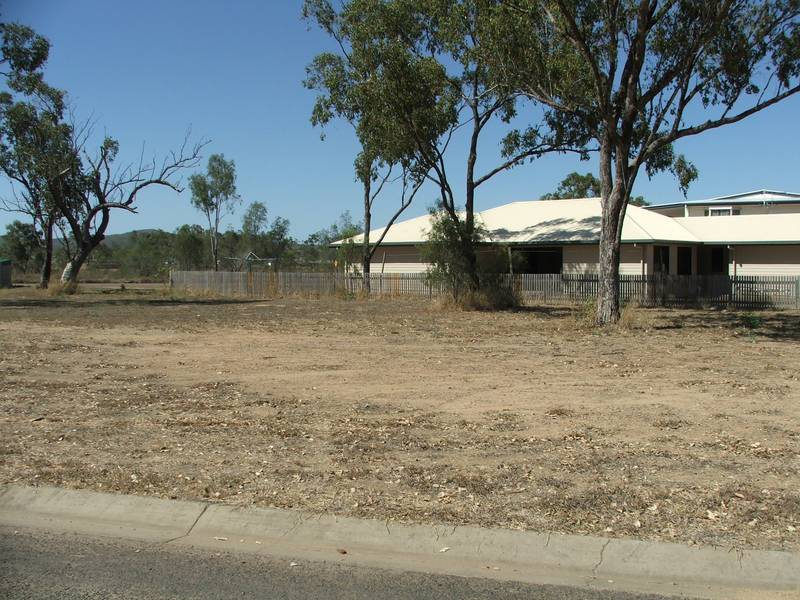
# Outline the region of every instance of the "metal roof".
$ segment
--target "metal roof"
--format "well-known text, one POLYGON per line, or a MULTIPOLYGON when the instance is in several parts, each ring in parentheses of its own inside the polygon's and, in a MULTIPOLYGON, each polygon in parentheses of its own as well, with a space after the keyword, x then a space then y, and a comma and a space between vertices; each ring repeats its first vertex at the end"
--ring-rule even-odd
POLYGON ((754 191, 699 200, 687 200, 676 202, 657 204, 647 207, 650 210, 657 210, 667 208, 698 205, 716 205, 723 204, 728 205, 751 204, 774 203, 800 203, 800 193, 796 193, 768 190, 757 190, 754 191))
POLYGON ((705 244, 800 244, 800 213, 792 214, 772 214, 705 217, 681 217, 672 219, 677 223, 692 233, 705 244))
MULTIPOLYGON (((622 243, 787 244, 800 244, 800 213, 706 217, 671 217, 640 207, 628 205, 622 232, 622 243)), ((600 234, 601 206, 599 198, 523 201, 510 203, 476 213, 475 219, 489 231, 489 241, 503 244, 522 245, 594 244, 599 242, 600 234)), ((395 223, 382 242, 387 245, 417 245, 425 243, 431 227, 431 215, 425 215, 395 223)), ((383 232, 383 228, 370 231, 370 239, 374 242, 383 232)), ((362 234, 349 239, 356 243, 362 242, 362 234)), ((332 245, 342 244, 343 239, 332 245)))
MULTIPOLYGON (((507 244, 529 244, 534 245, 588 243, 598 243, 600 236, 601 207, 599 198, 525 201, 511 203, 476 213, 476 221, 483 224, 489 233, 489 241, 507 244)), ((678 224, 675 219, 635 206, 628 206, 622 232, 622 242, 627 243, 650 243, 664 241, 695 243, 700 241, 689 231, 678 224)), ((389 245, 415 245, 425 243, 431 227, 431 215, 425 215, 393 224, 382 243, 389 245)), ((383 233, 383 228, 370 231, 370 239, 374 241, 383 233)), ((362 242, 362 234, 349 239, 356 243, 362 242)))

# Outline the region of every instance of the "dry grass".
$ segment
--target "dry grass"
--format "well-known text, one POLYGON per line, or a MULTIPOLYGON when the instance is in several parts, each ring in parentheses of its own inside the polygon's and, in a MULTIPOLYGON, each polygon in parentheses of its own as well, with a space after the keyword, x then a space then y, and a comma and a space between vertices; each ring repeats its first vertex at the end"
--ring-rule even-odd
POLYGON ((443 310, 470 311, 502 311, 518 309, 522 305, 519 295, 515 290, 507 288, 490 288, 461 294, 459 298, 455 298, 451 295, 446 294, 437 298, 436 305, 443 310))
POLYGON ((54 298, 13 290, 0 298, 0 481, 45 484, 250 505, 276 506, 402 521, 459 523, 760 548, 800 549, 800 405, 800 328, 797 314, 760 313, 756 330, 739 313, 635 310, 648 325, 597 330, 580 326, 580 310, 556 307, 497 313, 442 311, 428 303, 397 300, 282 299, 243 301, 119 289, 54 298))

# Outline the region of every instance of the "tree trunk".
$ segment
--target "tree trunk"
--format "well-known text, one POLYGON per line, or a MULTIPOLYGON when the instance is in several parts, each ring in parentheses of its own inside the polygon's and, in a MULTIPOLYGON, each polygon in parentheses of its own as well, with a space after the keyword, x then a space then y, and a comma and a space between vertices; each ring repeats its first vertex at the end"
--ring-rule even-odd
POLYGON ((462 238, 463 246, 463 255, 466 262, 468 283, 471 292, 477 291, 480 287, 480 281, 478 271, 474 232, 475 228, 474 215, 474 201, 475 195, 474 170, 477 154, 477 133, 474 132, 468 159, 466 189, 465 214, 465 230, 462 238))
POLYGON ((477 263, 477 256, 472 234, 469 232, 469 239, 465 242, 463 252, 467 267, 468 284, 470 288, 470 291, 477 291, 480 287, 480 280, 477 263))
POLYGON ((53 223, 50 219, 46 224, 44 228, 45 243, 44 244, 44 256, 40 274, 39 289, 48 289, 52 268, 53 244, 53 223))
POLYGON ((619 270, 620 244, 616 234, 617 224, 612 210, 610 210, 609 202, 604 202, 603 208, 599 252, 599 281, 597 303, 596 324, 601 325, 618 322, 620 316, 619 301, 619 270))
POLYGON ((600 326, 618 322, 620 315, 619 284, 619 269, 621 234, 627 197, 629 192, 624 183, 625 175, 618 172, 612 183, 610 169, 604 169, 605 161, 610 159, 610 154, 601 150, 601 172, 604 176, 602 198, 601 228, 599 246, 599 281, 597 303, 596 324, 600 326))
POLYGON ((60 281, 66 290, 73 290, 77 284, 77 280, 79 272, 91 252, 91 247, 82 246, 74 258, 70 259, 64 269, 60 281))
POLYGON ((364 232, 362 246, 362 267, 363 289, 365 294, 369 295, 371 288, 370 274, 372 253, 370 247, 371 209, 371 181, 369 176, 363 181, 364 193, 364 232))

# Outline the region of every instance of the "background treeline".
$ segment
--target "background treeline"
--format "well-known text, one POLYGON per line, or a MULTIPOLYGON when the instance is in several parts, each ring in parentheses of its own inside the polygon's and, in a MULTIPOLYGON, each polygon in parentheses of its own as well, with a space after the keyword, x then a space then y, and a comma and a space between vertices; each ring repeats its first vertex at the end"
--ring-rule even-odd
MULTIPOLYGON (((289 233, 290 221, 279 216, 267 225, 266 218, 255 224, 247 218, 254 211, 248 210, 240 228, 230 227, 219 235, 220 266, 225 270, 276 270, 329 271, 343 268, 346 261, 356 260, 352 246, 338 249, 329 248, 330 242, 360 233, 360 228, 346 212, 333 224, 310 235, 302 241, 296 239, 289 233)), ((194 224, 185 224, 171 232, 158 229, 141 230, 107 236, 90 257, 84 270, 84 281, 134 280, 139 281, 165 281, 170 270, 212 270, 213 266, 209 230, 194 224)), ((35 281, 40 270, 44 254, 39 237, 32 225, 17 220, 6 226, 6 234, 0 237, 0 256, 11 258, 14 264, 15 279, 35 281)), ((68 259, 71 239, 59 238, 54 245, 54 266, 62 269, 68 259)))

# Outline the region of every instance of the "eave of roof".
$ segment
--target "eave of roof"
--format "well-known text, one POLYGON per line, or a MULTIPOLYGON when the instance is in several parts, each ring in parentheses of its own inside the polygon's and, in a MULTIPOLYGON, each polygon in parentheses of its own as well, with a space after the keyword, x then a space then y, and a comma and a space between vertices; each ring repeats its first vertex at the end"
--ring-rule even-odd
POLYGON ((693 233, 705 244, 726 244, 730 245, 753 244, 800 244, 800 214, 764 214, 762 215, 747 215, 708 217, 676 217, 674 220, 693 233))
POLYGON ((698 200, 687 200, 676 202, 656 204, 646 207, 649 210, 657 210, 669 208, 676 208, 686 206, 690 206, 720 204, 743 205, 755 205, 767 203, 800 203, 800 193, 795 193, 771 190, 758 190, 749 192, 698 200))

